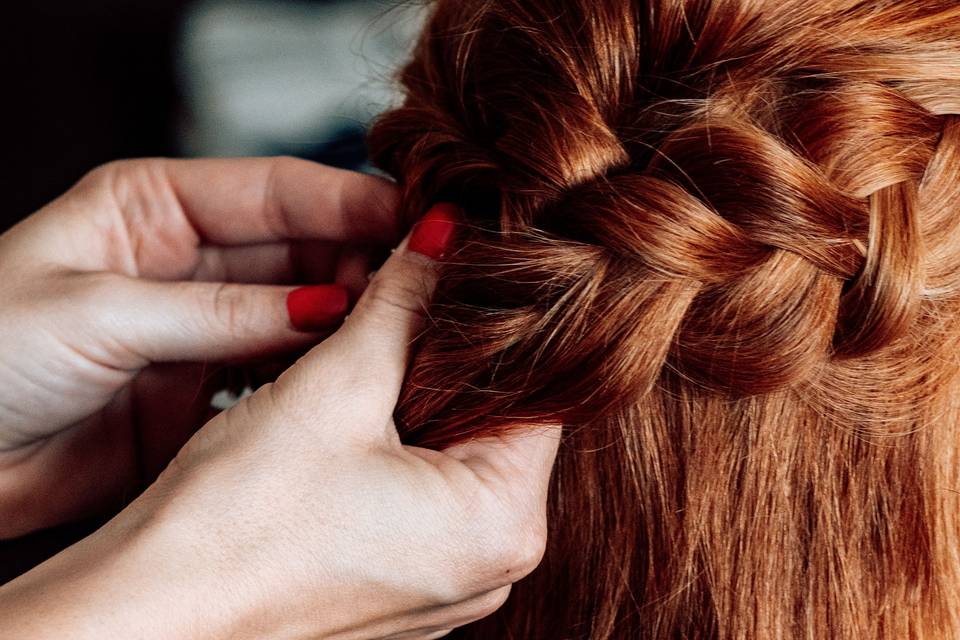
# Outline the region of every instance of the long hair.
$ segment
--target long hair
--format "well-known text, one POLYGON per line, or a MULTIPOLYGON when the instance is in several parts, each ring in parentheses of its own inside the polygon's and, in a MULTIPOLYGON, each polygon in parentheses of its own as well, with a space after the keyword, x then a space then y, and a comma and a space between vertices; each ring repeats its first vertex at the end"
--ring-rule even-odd
POLYGON ((447 262, 395 417, 406 442, 433 447, 545 423, 565 425, 549 503, 550 540, 543 564, 517 586, 501 612, 454 635, 468 639, 904 639, 960 637, 960 553, 957 446, 960 433, 960 7, 955 0, 438 0, 403 76, 405 102, 379 119, 369 136, 373 159, 399 181, 408 220, 438 200, 456 201, 467 211, 457 250, 447 262))

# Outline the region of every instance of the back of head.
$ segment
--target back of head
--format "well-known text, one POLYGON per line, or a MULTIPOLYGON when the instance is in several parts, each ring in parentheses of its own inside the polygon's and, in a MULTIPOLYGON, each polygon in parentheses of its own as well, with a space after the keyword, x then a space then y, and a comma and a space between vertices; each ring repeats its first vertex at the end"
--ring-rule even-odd
POLYGON ((956 442, 960 323, 960 8, 954 0, 439 0, 403 79, 407 100, 379 120, 370 138, 375 161, 399 179, 409 218, 439 199, 463 205, 469 218, 457 252, 449 259, 396 418, 408 442, 434 446, 542 423, 564 423, 565 434, 553 481, 548 556, 496 616, 458 634, 479 638, 883 638, 943 638, 960 636, 956 442))

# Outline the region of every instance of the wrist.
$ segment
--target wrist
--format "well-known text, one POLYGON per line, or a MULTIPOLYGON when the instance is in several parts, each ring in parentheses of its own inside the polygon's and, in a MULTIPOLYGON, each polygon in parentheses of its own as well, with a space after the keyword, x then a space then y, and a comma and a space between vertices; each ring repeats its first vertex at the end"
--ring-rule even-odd
POLYGON ((223 625, 218 624, 218 603, 198 598, 193 575, 179 573, 179 549, 167 539, 163 528, 152 518, 141 517, 137 509, 128 509, 98 531, 15 580, 0 588, 0 613, 5 633, 23 640, 62 638, 73 640, 132 637, 146 640, 179 637, 201 640, 221 638, 223 625))

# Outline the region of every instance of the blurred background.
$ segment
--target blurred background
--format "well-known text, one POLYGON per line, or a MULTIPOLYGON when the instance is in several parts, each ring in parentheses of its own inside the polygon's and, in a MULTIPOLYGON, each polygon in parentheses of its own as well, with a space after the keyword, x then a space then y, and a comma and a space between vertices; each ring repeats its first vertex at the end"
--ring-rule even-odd
POLYGON ((5 148, 7 193, 0 211, 0 232, 60 194, 90 169, 109 160, 132 157, 291 154, 349 168, 362 168, 365 162, 364 131, 371 118, 397 101, 394 74, 409 52, 423 19, 424 5, 395 0, 54 0, 45 2, 14 2, 6 31, 6 100, 15 115, 7 120, 11 139, 5 148))
MULTIPOLYGON (((6 187, 0 207, 0 233, 62 193, 93 167, 114 159, 149 156, 218 156, 291 154, 347 168, 367 169, 363 134, 372 117, 399 101, 394 74, 408 55, 424 18, 425 5, 393 0, 50 0, 8 3, 3 57, 8 133, 3 149, 6 187)), ((104 519, 95 519, 0 543, 0 585, 97 528, 104 519)))

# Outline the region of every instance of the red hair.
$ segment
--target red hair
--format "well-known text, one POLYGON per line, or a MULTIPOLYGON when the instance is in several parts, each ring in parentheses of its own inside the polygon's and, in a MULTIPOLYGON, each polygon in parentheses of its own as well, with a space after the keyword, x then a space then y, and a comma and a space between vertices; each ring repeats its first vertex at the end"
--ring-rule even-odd
POLYGON ((437 200, 455 201, 468 212, 459 249, 447 263, 395 418, 406 441, 435 448, 504 430, 561 422, 565 428, 548 507, 551 530, 546 559, 494 617, 457 632, 457 637, 563 639, 943 638, 960 636, 956 442, 960 407, 960 8, 954 0, 439 0, 403 77, 405 104, 380 118, 369 137, 375 162, 398 178, 409 219, 437 200))

